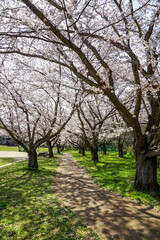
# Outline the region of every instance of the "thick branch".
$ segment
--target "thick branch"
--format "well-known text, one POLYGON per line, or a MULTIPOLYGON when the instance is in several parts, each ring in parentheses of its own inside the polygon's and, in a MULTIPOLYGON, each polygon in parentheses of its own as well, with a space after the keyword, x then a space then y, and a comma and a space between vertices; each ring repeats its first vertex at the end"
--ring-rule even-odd
POLYGON ((154 150, 152 150, 148 152, 145 156, 145 158, 148 158, 146 159, 151 158, 155 157, 160 156, 160 150, 158 149, 156 150, 152 151, 154 150))
POLYGON ((53 25, 49 19, 47 19, 45 15, 37 8, 28 0, 22 0, 22 2, 26 4, 33 13, 51 30, 54 34, 56 36, 68 47, 73 50, 77 54, 88 69, 91 75, 97 82, 98 83, 100 83, 100 79, 101 80, 97 73, 97 72, 88 60, 85 55, 81 50, 81 49, 77 47, 74 43, 69 40, 58 30, 56 26, 53 25))

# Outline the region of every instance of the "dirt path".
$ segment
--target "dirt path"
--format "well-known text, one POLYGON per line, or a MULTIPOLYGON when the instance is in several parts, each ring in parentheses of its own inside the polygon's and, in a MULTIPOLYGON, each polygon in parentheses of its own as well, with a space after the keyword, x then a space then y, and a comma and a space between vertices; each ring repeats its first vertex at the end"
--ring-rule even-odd
POLYGON ((0 158, 13 158, 15 161, 14 162, 3 165, 0 166, 0 168, 5 167, 14 163, 15 163, 26 160, 28 155, 27 154, 26 152, 22 152, 10 151, 0 151, 0 158))
POLYGON ((63 157, 53 184, 53 191, 59 199, 63 201, 65 205, 69 206, 78 216, 83 218, 91 228, 101 235, 104 239, 111 240, 109 239, 119 240, 160 240, 160 215, 144 206, 139 206, 134 203, 128 201, 99 188, 93 182, 88 175, 84 173, 80 166, 76 163, 72 156, 66 153, 63 157))

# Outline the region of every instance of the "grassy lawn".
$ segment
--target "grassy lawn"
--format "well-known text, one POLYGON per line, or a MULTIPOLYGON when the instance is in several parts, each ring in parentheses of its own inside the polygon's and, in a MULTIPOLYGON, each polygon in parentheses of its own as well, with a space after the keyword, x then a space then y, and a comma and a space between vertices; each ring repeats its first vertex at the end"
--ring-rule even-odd
MULTIPOLYGON (((150 195, 145 193, 135 191, 134 187, 135 165, 134 157, 129 156, 125 156, 125 158, 123 159, 118 157, 118 153, 114 152, 107 155, 105 155, 99 154, 99 162, 95 164, 91 159, 91 154, 88 152, 86 152, 86 156, 84 157, 80 154, 73 150, 74 151, 68 151, 75 157, 79 164, 83 166, 83 167, 86 171, 92 178, 96 184, 97 184, 101 187, 116 193, 123 196, 124 197, 129 197, 139 203, 147 205, 160 209, 160 191, 158 192, 158 196, 154 198, 150 195)), ((160 185, 160 168, 158 171, 158 181, 160 185)))
POLYGON ((18 151, 18 147, 16 146, 12 147, 14 146, 4 146, 0 145, 0 151, 18 151))
POLYGON ((3 165, 10 163, 12 163, 16 160, 15 159, 11 158, 0 158, 0 166, 3 165))
POLYGON ((40 240, 69 240, 73 239, 77 240, 82 239, 93 240, 100 239, 89 228, 55 197, 51 190, 51 187, 53 180, 48 177, 55 177, 56 169, 58 167, 60 158, 57 157, 53 159, 41 158, 39 160, 39 169, 35 170, 27 168, 27 161, 17 163, 0 169, 0 180, 1 184, 0 191, 0 239, 5 240, 27 240, 31 239, 40 240))
MULTIPOLYGON (((4 146, 0 145, 0 151, 18 151, 18 146, 14 146, 16 147, 12 146, 4 146)), ((39 150, 36 151, 39 152, 37 151, 41 152, 47 152, 48 150, 48 148, 40 147, 39 150)))

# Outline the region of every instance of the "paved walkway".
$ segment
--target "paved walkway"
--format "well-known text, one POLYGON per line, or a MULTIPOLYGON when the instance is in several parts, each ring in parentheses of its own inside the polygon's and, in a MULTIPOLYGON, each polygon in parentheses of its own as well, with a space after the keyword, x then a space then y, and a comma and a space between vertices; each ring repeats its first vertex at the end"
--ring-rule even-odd
POLYGON ((58 198, 63 201, 65 205, 69 206, 78 216, 83 218, 89 226, 103 237, 103 239, 126 240, 160 240, 160 215, 144 206, 139 206, 134 203, 99 188, 93 182, 88 175, 84 173, 82 169, 75 161, 72 156, 68 154, 64 154, 55 179, 54 180, 52 189, 58 198))
POLYGON ((28 155, 26 152, 22 152, 10 151, 0 151, 0 158, 12 158, 16 160, 14 162, 3 165, 0 166, 0 168, 5 167, 14 163, 26 160, 28 155))

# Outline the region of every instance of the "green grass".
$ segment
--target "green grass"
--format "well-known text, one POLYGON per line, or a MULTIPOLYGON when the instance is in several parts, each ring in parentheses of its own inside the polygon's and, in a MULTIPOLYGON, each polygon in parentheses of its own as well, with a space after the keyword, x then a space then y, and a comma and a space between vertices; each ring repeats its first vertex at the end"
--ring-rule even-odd
POLYGON ((0 158, 0 166, 3 165, 10 163, 12 163, 16 160, 15 159, 11 158, 0 158))
POLYGON ((100 238, 95 234, 78 218, 65 206, 55 197, 51 190, 53 179, 49 178, 55 176, 56 170, 59 164, 59 158, 50 159, 40 158, 39 161, 39 169, 27 168, 27 161, 20 162, 0 169, 0 181, 1 185, 0 192, 0 239, 5 240, 28 240, 32 239, 39 240, 69 240, 73 239, 77 240, 81 239, 85 240, 95 240, 100 238))
MULTIPOLYGON (((0 151, 19 151, 18 146, 8 146, 0 145, 0 151)), ((39 150, 36 151, 39 152, 37 151, 41 152, 48 152, 48 148, 46 147, 47 148, 43 147, 40 147, 39 150)))
MULTIPOLYGON (((91 154, 87 151, 85 157, 73 150, 74 151, 69 151, 75 158, 78 162, 86 171, 92 178, 96 184, 103 188, 116 193, 124 197, 128 197, 133 200, 141 204, 148 205, 151 207, 155 207, 160 209, 160 190, 157 194, 157 197, 153 197, 149 194, 142 192, 137 192, 134 188, 135 165, 135 161, 133 156, 126 155, 124 159, 118 157, 118 153, 115 152, 108 155, 99 154, 99 163, 94 163, 91 159, 91 154)), ((158 181, 160 185, 160 168, 158 171, 158 181)))
POLYGON ((18 151, 18 147, 16 146, 6 146, 0 145, 0 151, 18 151))

